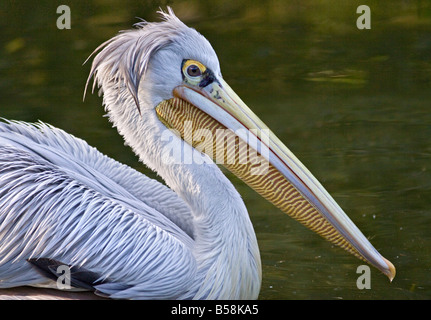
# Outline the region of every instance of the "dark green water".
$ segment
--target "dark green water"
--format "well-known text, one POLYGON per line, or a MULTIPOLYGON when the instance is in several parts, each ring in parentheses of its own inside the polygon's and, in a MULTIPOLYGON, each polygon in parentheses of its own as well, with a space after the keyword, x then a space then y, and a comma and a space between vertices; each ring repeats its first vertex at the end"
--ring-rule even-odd
POLYGON ((246 202, 259 240, 263 265, 263 282, 260 299, 431 299, 431 44, 431 1, 366 1, 371 9, 371 30, 358 30, 356 8, 362 3, 355 1, 168 1, 70 1, 72 23, 70 31, 56 28, 58 2, 47 1, 1 1, 0 6, 0 116, 9 119, 48 122, 86 140, 108 155, 154 177, 137 160, 105 118, 100 98, 95 94, 82 101, 83 90, 90 66, 81 64, 99 44, 135 23, 138 16, 151 21, 159 19, 155 13, 160 6, 171 5, 181 19, 207 37, 218 54, 225 79, 243 99, 316 176, 380 252, 397 266, 397 276, 392 283, 375 269, 371 269, 371 289, 359 290, 356 285, 359 260, 332 246, 279 211, 235 178, 231 177, 246 202))

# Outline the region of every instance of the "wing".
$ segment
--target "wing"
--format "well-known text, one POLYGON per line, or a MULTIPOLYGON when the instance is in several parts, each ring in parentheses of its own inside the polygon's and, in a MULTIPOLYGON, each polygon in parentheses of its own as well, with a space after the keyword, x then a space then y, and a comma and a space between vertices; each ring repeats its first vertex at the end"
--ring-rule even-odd
MULTIPOLYGON (((133 195, 123 186, 84 162, 75 162, 74 153, 65 153, 63 150, 78 151, 81 141, 76 142, 78 147, 56 148, 53 143, 47 145, 37 138, 31 139, 22 134, 18 139, 16 133, 7 130, 3 130, 0 136, 0 287, 4 288, 17 286, 43 284, 48 278, 36 271, 28 261, 40 258, 56 260, 79 269, 85 269, 100 277, 95 289, 105 295, 115 298, 174 298, 184 293, 193 281, 196 271, 196 263, 191 251, 194 242, 184 231, 164 215, 133 195)), ((15 122, 14 126, 26 126, 15 122)), ((24 127, 20 130, 34 130, 24 127)), ((46 126, 43 130, 52 130, 46 126)), ((105 164, 110 162, 103 158, 105 164)))
POLYGON ((30 154, 35 153, 47 161, 63 169, 69 176, 81 181, 109 197, 123 197, 131 205, 141 206, 142 202, 166 216, 192 237, 194 231, 190 209, 177 194, 161 183, 142 174, 126 165, 120 163, 101 153, 95 148, 90 146, 83 140, 75 137, 62 130, 41 122, 36 124, 14 121, 0 122, 0 145, 12 145, 22 150, 27 150, 30 154))

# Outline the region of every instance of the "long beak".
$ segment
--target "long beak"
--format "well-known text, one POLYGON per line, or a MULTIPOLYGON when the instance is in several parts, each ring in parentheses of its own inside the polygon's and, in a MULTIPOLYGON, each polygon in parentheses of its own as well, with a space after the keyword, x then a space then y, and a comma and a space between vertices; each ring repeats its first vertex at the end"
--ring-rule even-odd
POLYGON ((377 251, 318 181, 294 155, 244 103, 223 79, 217 79, 203 88, 185 85, 174 88, 174 98, 161 103, 156 109, 159 118, 169 127, 184 133, 184 124, 186 120, 191 121, 194 133, 200 130, 199 126, 203 126, 217 139, 213 141, 189 141, 193 146, 198 148, 223 165, 248 184, 256 191, 283 211, 333 243, 342 247, 359 258, 366 261, 388 276, 391 282, 395 275, 395 267, 377 251), (233 151, 243 150, 229 161, 227 152, 221 159, 213 150, 221 145, 216 135, 223 131, 222 146, 234 146, 233 151), (239 161, 246 158, 248 161, 239 161))

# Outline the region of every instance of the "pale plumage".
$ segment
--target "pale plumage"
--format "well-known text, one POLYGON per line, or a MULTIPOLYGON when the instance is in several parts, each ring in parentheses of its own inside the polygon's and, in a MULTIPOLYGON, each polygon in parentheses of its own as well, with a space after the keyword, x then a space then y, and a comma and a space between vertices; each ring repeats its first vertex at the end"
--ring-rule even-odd
MULTIPOLYGON (((168 132, 169 121, 161 117, 156 110, 163 102, 180 100, 208 113, 205 120, 221 123, 234 131, 234 127, 265 131, 265 127, 223 80, 217 56, 208 41, 195 30, 187 27, 170 10, 161 14, 164 21, 157 23, 140 22, 135 30, 123 32, 100 46, 94 59, 90 73, 103 94, 103 103, 111 121, 142 162, 161 176, 166 186, 103 155, 83 141, 45 123, 31 124, 7 121, 0 123, 0 288, 28 285, 43 286, 48 281, 55 287, 55 267, 65 264, 73 268, 72 286, 94 290, 98 294, 113 298, 142 299, 252 299, 258 298, 261 282, 261 263, 256 237, 245 206, 238 192, 208 155, 198 151, 179 136, 168 132), (195 161, 177 161, 177 155, 165 151, 171 145, 179 146, 181 160, 192 157, 195 161)), ((268 145, 260 145, 260 152, 266 148, 278 157, 267 160, 281 171, 272 177, 278 183, 292 177, 284 194, 296 204, 310 203, 306 213, 298 209, 303 223, 312 211, 312 229, 374 265, 391 278, 395 272, 393 266, 377 252, 315 179, 279 141, 271 140, 268 145)))
MULTIPOLYGON (((80 139, 75 138, 61 130, 42 123, 32 125, 20 122, 0 123, 0 172, 1 176, 0 221, 1 246, 0 251, 0 287, 42 283, 47 281, 28 263, 26 259, 43 257, 57 260, 69 265, 76 265, 101 275, 103 283, 95 288, 101 294, 116 298, 256 298, 260 287, 260 261, 256 262, 254 273, 255 282, 246 286, 252 288, 252 296, 237 284, 232 288, 214 288, 213 283, 220 275, 214 270, 223 268, 224 261, 218 261, 220 251, 207 252, 212 242, 211 233, 218 233, 209 227, 212 221, 201 221, 201 233, 205 233, 206 241, 198 247, 193 239, 197 226, 191 222, 191 209, 177 194, 161 184, 103 155, 80 139)), ((136 30, 121 33, 106 43, 103 51, 95 58, 91 73, 103 88, 104 102, 111 120, 142 160, 155 170, 165 166, 157 155, 161 153, 158 132, 163 129, 148 110, 158 102, 149 100, 159 99, 152 86, 151 96, 138 97, 143 118, 139 118, 136 106, 138 81, 148 67, 150 55, 163 46, 172 45, 180 47, 184 36, 204 50, 198 52, 202 59, 217 57, 208 42, 195 31, 187 27, 171 13, 163 15, 166 21, 159 23, 141 23, 136 30), (139 51, 136 46, 149 49, 139 51), (156 158, 157 164, 148 161, 156 158)), ((222 180, 221 193, 230 193, 240 204, 240 212, 248 219, 245 208, 235 190, 214 164, 206 168, 217 181, 222 180)), ((194 195, 200 192, 198 182, 193 181, 194 167, 183 171, 194 195)), ((171 177, 164 176, 165 180, 176 180, 182 165, 173 165, 171 177)), ((228 281, 241 282, 240 267, 228 281)), ((159 55, 161 60, 173 58, 168 53, 159 55)), ((252 255, 259 259, 256 243, 252 255)), ((146 79, 145 84, 155 86, 154 80, 146 79)), ((224 250, 225 243, 220 243, 219 250, 224 250)), ((239 252, 234 259, 240 259, 243 254, 239 252)), ((244 241, 246 251, 250 244, 244 241)), ((209 204, 199 204, 202 209, 209 204)), ((222 223, 227 225, 231 218, 222 223)), ((252 223, 246 221, 250 229, 252 223)))
POLYGON ((163 293, 163 279, 158 279, 160 274, 151 269, 151 260, 156 259, 165 272, 173 274, 164 278, 173 281, 171 285, 185 288, 191 279, 187 277, 181 277, 179 273, 192 274, 196 266, 189 252, 192 245, 192 239, 168 219, 164 219, 160 212, 172 212, 176 208, 184 207, 179 198, 170 190, 161 184, 99 153, 96 149, 58 129, 42 124, 37 127, 18 122, 1 125, 0 171, 1 175, 0 230, 2 237, 0 268, 0 285, 4 287, 42 283, 48 280, 37 273, 25 259, 37 257, 47 257, 80 266, 84 263, 86 268, 100 274, 114 282, 118 278, 123 278, 125 282, 105 284, 106 290, 100 290, 107 294, 121 290, 108 288, 120 288, 126 290, 117 293, 118 298, 139 296, 145 298, 145 291, 156 286, 161 289, 158 298, 174 297, 173 292, 163 293), (141 294, 135 285, 138 278, 146 285, 141 294), (151 258, 148 265, 142 262, 149 254, 151 258), (170 254, 170 251, 177 252, 179 256, 170 254), (182 268, 175 268, 183 262, 182 268), (146 199, 149 205, 140 199, 146 199), (126 279, 132 279, 129 284, 126 279))

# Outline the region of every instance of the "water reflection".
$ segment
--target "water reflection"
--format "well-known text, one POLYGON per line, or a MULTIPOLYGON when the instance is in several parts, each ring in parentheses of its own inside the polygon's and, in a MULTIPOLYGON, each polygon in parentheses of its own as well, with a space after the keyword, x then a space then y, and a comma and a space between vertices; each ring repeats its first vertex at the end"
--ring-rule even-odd
MULTIPOLYGON (((396 265, 398 274, 391 285, 384 276, 372 269, 372 290, 356 289, 356 268, 361 262, 335 248, 284 215, 235 178, 231 178, 244 197, 254 223, 261 249, 264 275, 260 299, 425 299, 431 296, 429 270, 430 263, 431 151, 430 89, 431 85, 431 4, 425 1, 390 1, 368 1, 373 17, 372 29, 367 31, 356 30, 356 4, 344 2, 334 6, 327 2, 314 0, 298 2, 270 1, 219 1, 212 3, 197 1, 170 1, 177 14, 207 37, 218 53, 224 76, 235 90, 273 130, 317 177, 378 249, 396 265)), ((74 1, 72 6, 72 30, 60 31, 55 26, 57 2, 45 0, 36 4, 30 1, 0 3, 0 117, 30 121, 43 120, 83 138, 103 152, 124 163, 156 177, 142 166, 103 116, 100 98, 92 94, 82 103, 82 93, 90 65, 80 66, 94 48, 120 30, 129 28, 139 16, 149 20, 157 20, 155 12, 165 2, 119 1, 74 1)))

